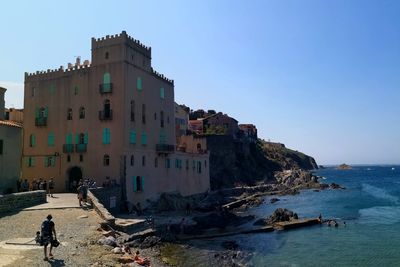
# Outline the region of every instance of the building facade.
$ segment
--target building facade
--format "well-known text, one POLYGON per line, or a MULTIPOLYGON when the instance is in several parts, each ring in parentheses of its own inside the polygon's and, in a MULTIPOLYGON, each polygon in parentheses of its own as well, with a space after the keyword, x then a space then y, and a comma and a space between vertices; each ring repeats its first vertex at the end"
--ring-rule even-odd
POLYGON ((9 193, 17 191, 17 182, 20 178, 21 170, 22 136, 22 125, 12 121, 4 120, 4 112, 5 108, 4 95, 7 89, 0 87, 0 110, 2 111, 0 114, 0 194, 5 193, 9 193))
POLYGON ((251 142, 256 143, 258 139, 257 130, 256 126, 252 124, 238 124, 239 128, 242 132, 245 138, 251 142))
POLYGON ((153 70, 151 63, 151 48, 130 37, 124 31, 120 34, 96 39, 92 37, 92 60, 80 64, 80 60, 68 67, 25 75, 24 116, 24 125, 23 178, 32 179, 54 177, 56 191, 68 191, 74 182, 82 178, 93 178, 99 185, 113 179, 125 186, 127 201, 145 204, 147 199, 155 199, 163 192, 179 192, 184 196, 208 191, 209 187, 208 154, 202 153, 184 153, 176 150, 174 91, 174 82, 153 70))

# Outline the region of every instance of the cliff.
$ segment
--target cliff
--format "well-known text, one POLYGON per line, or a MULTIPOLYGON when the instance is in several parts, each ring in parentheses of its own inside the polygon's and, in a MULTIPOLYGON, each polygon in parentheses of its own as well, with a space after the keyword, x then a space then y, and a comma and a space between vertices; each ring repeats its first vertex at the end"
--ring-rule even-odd
POLYGON ((208 148, 210 152, 210 173, 211 187, 213 190, 217 189, 242 185, 248 185, 252 186, 262 182, 272 182, 276 181, 274 174, 279 171, 294 169, 301 169, 306 170, 317 169, 318 166, 313 158, 302 153, 287 148, 282 144, 266 142, 262 140, 255 142, 250 142, 245 138, 239 139, 235 139, 231 136, 217 135, 206 135, 208 148))

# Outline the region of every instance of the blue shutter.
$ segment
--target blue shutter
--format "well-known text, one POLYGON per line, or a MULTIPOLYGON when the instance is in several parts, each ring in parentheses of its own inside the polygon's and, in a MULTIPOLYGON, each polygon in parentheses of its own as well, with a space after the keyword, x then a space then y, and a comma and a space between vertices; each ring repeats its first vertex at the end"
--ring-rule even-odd
POLYGON ((137 77, 137 88, 138 90, 142 90, 142 81, 141 77, 137 77))
POLYGON ((163 99, 165 98, 165 91, 163 87, 161 87, 160 90, 160 98, 163 99))
POLYGON ((136 144, 136 132, 133 130, 131 130, 130 135, 130 143, 132 144, 136 144))
POLYGON ((88 134, 87 131, 84 135, 84 144, 88 144, 88 134))

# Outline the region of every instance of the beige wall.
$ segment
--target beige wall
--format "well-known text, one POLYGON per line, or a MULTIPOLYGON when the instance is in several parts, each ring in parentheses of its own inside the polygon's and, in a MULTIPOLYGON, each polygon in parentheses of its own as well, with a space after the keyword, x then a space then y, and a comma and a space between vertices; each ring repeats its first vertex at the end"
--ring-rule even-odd
MULTIPOLYGON (((172 191, 180 190, 184 194, 201 190, 206 191, 209 186, 208 169, 200 175, 192 174, 194 180, 180 179, 190 174, 176 173, 171 175, 172 171, 160 168, 154 168, 154 156, 160 156, 156 151, 156 146, 160 141, 160 134, 165 135, 165 144, 175 146, 174 87, 172 81, 154 72, 151 67, 151 49, 143 46, 123 33, 119 35, 102 39, 92 39, 92 65, 65 70, 61 69, 32 75, 27 73, 25 77, 24 159, 30 156, 37 157, 35 167, 29 167, 23 164, 23 177, 31 179, 55 177, 56 191, 65 191, 69 179, 68 172, 71 167, 77 166, 82 169, 83 177, 93 178, 101 185, 107 176, 118 181, 123 177, 124 164, 129 164, 130 155, 134 154, 137 162, 144 154, 146 158, 146 167, 126 171, 127 191, 129 194, 130 176, 139 174, 147 179, 143 198, 136 195, 128 195, 131 201, 153 198, 165 190, 172 191), (78 133, 88 133, 87 152, 83 153, 83 162, 79 162, 79 153, 71 153, 71 162, 67 162, 67 154, 62 151, 68 133, 73 133, 73 144, 78 133), (47 126, 41 127, 35 126, 35 107, 48 107, 48 117, 47 126), (103 76, 106 72, 110 73, 113 90, 110 94, 99 94, 99 85, 103 83, 103 76), (113 117, 111 121, 101 121, 98 114, 103 108, 103 104, 106 99, 110 100, 113 117), (44 167, 44 157, 58 154, 55 167, 44 167), (102 144, 102 130, 109 127, 111 135, 111 144, 102 144), (55 146, 47 146, 47 139, 50 132, 55 134, 55 146), (159 186, 158 182, 161 177, 169 177, 170 182, 167 187, 159 186), (36 147, 29 147, 29 138, 31 134, 36 134, 36 147), (131 100, 135 100, 135 121, 131 121, 131 100), (85 119, 78 119, 79 107, 84 107, 86 112, 85 119), (130 144, 130 133, 133 129, 136 133, 136 144, 130 144), (103 157, 106 154, 110 156, 110 166, 103 166, 103 157), (145 104, 146 123, 142 123, 142 104, 145 104), (73 110, 73 120, 67 120, 68 107, 73 110), (137 77, 142 78, 142 90, 137 90, 137 77), (164 111, 164 127, 160 126, 160 111, 164 111), (146 132, 147 144, 141 144, 141 134, 146 132), (57 88, 52 96, 49 87, 54 84, 57 88), (160 95, 160 87, 164 88, 165 96, 163 100, 160 95), (36 88, 36 95, 31 97, 32 87, 36 88), (206 182, 196 183, 195 179, 204 179, 206 182), (79 86, 79 93, 75 94, 75 86, 79 86), (191 188, 199 183, 202 188, 191 188), (122 159, 127 156, 127 163, 122 159), (104 58, 107 52, 108 58, 104 58)), ((190 157, 208 161, 208 155, 187 155, 190 157)), ((172 150, 170 157, 176 153, 172 150)), ((164 164, 159 160, 159 166, 164 164)))
POLYGON ((16 181, 20 178, 21 166, 20 157, 21 159, 22 143, 22 128, 1 124, 0 120, 0 140, 3 140, 3 151, 0 155, 0 195, 5 190, 9 188, 16 190, 16 181))

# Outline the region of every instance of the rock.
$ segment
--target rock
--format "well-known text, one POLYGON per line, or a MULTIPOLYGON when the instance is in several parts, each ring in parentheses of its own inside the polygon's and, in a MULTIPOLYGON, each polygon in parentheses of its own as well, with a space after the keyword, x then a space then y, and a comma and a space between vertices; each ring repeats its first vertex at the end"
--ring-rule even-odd
POLYGON ((150 237, 146 237, 140 245, 140 248, 144 249, 147 248, 152 247, 158 244, 159 242, 160 244, 161 239, 160 237, 154 236, 148 236, 150 237))
POLYGON ((353 168, 349 165, 342 163, 344 164, 342 164, 337 167, 337 169, 342 170, 349 170, 353 168))
POLYGON ((132 247, 139 248, 142 242, 142 240, 138 239, 131 241, 124 244, 130 247, 132 247))
POLYGON ((80 215, 82 216, 78 216, 77 219, 89 218, 88 217, 88 215, 80 215))
POLYGON ((226 241, 222 242, 221 246, 226 249, 230 250, 234 250, 238 249, 239 246, 236 241, 232 240, 228 241, 226 241))
POLYGON ((264 226, 268 223, 264 220, 266 219, 258 219, 257 221, 252 224, 255 226, 264 226))
POLYGON ((273 214, 266 219, 266 223, 268 224, 272 224, 278 222, 282 222, 289 221, 293 219, 298 219, 298 218, 297 214, 294 214, 293 211, 281 208, 279 208, 275 210, 273 214))
POLYGON ((279 201, 281 200, 277 198, 274 198, 270 199, 270 201, 271 205, 272 204, 278 201, 279 201))
POLYGON ((117 246, 116 239, 114 237, 110 236, 109 237, 105 237, 100 239, 98 242, 99 244, 103 245, 112 246, 110 247, 115 247, 117 246))
POLYGON ((331 183, 329 186, 331 187, 329 188, 336 189, 345 189, 345 187, 340 186, 340 185, 335 183, 331 183))
POLYGON ((112 249, 112 252, 115 254, 123 254, 123 252, 121 248, 119 247, 114 247, 116 248, 112 249))

